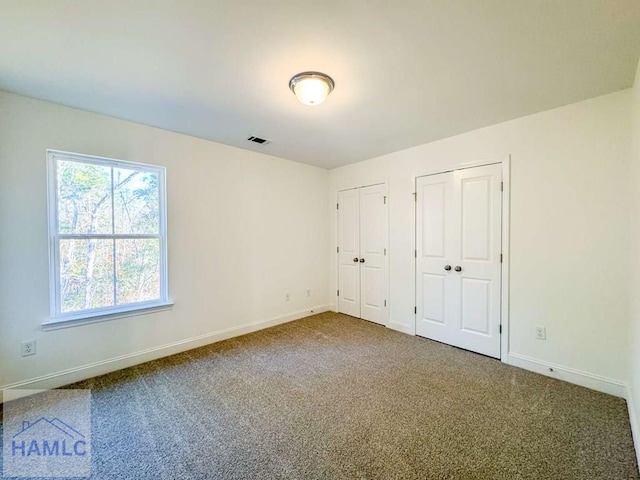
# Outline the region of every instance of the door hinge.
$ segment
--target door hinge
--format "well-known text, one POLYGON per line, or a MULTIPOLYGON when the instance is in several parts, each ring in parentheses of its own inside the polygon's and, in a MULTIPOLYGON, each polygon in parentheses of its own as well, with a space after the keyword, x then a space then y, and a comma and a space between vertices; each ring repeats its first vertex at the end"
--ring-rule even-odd
POLYGON ((417 201, 417 193, 415 192, 411 194, 413 195, 414 198, 414 201, 417 201))
POLYGON ((414 258, 417 258, 417 250, 414 250, 414 258))
POLYGON ((337 248, 337 253, 339 253, 339 245, 337 248))
POLYGON ((386 308, 387 304, 387 300, 384 300, 384 305, 386 308))
POLYGON ((499 333, 502 334, 502 325, 499 325, 499 333))
POLYGON ((339 290, 337 290, 337 296, 339 296, 339 290))
POLYGON ((336 206, 337 209, 339 209, 339 203, 337 203, 336 206))
POLYGON ((387 202, 387 196, 384 196, 383 199, 384 204, 388 203, 387 202))
POLYGON ((500 263, 503 263, 503 255, 501 252, 500 257, 500 263))
POLYGON ((387 253, 387 249, 385 248, 384 248, 384 253, 385 257, 387 253))
POLYGON ((501 182, 501 191, 504 191, 504 182, 501 182))
POLYGON ((414 314, 417 314, 417 307, 414 306, 414 314))

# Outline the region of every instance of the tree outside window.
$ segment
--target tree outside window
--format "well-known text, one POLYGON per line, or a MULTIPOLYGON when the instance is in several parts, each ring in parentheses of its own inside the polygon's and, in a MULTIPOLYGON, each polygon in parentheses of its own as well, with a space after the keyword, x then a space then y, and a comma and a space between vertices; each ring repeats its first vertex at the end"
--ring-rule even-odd
POLYGON ((52 317, 61 319, 105 314, 167 302, 166 267, 166 227, 164 181, 165 171, 163 167, 50 151, 49 155, 50 191, 50 232, 52 247, 52 317))

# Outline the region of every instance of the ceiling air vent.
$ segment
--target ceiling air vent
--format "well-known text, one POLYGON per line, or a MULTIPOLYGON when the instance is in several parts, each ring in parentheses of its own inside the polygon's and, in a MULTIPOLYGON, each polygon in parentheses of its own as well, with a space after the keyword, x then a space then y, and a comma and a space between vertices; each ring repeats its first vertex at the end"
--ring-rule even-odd
POLYGON ((268 144, 271 143, 269 140, 254 136, 252 136, 247 139, 248 141, 262 145, 268 144))

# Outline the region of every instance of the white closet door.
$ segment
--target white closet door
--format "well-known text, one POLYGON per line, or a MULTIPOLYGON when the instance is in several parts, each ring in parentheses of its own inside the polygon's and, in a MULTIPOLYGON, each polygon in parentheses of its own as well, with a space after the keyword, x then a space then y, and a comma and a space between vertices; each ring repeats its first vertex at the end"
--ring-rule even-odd
POLYGON ((501 165, 490 165, 419 178, 417 182, 417 257, 416 270, 417 314, 416 333, 420 335, 500 359, 501 219, 501 165))
POLYGON ((451 264, 456 252, 455 235, 452 221, 455 217, 453 210, 453 175, 449 173, 417 178, 417 202, 416 273, 416 291, 417 299, 416 334, 451 344, 456 340, 453 325, 456 314, 455 279, 450 273, 452 268, 451 264))
POLYGON ((360 198, 358 189, 339 192, 338 227, 338 290, 338 311, 356 317, 360 317, 360 264, 359 260, 360 242, 359 224, 360 220, 360 198))
POLYGON ((360 188, 360 262, 361 296, 361 318, 380 324, 385 324, 386 311, 385 302, 386 285, 385 273, 386 223, 385 206, 386 184, 360 188))

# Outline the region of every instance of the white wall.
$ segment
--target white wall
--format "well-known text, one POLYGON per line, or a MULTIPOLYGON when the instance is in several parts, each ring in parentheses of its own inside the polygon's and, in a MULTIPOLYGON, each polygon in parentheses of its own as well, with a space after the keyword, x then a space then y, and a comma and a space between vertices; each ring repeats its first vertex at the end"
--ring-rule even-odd
MULTIPOLYGON (((335 202, 337 190, 384 181, 389 181, 390 223, 390 327, 405 331, 414 330, 414 201, 414 177, 438 170, 447 170, 454 164, 484 160, 501 160, 511 154, 510 345, 510 361, 547 374, 549 365, 556 367, 556 376, 621 395, 628 376, 627 360, 629 257, 629 131, 631 108, 631 91, 627 90, 453 137, 330 171, 330 186, 332 238, 335 243, 335 202), (534 339, 535 325, 547 326, 547 341, 534 339)), ((331 294, 335 303, 335 246, 331 246, 331 294)))
POLYGON ((253 329, 249 324, 271 320, 282 321, 308 314, 309 310, 326 308, 328 297, 328 216, 326 206, 329 173, 325 170, 87 112, 0 92, 0 388, 93 364, 92 368, 34 383, 34 387, 53 386, 253 329), (49 316, 46 168, 45 151, 50 148, 167 166, 170 294, 176 305, 168 311, 53 331, 42 332, 39 325, 49 316), (37 340, 37 355, 30 357, 20 357, 20 341, 37 340), (285 302, 285 292, 291 293, 291 302, 285 302), (306 297, 306 289, 311 289, 311 298, 306 297), (171 348, 155 350, 173 344, 171 348))
POLYGON ((632 172, 630 176, 632 180, 632 201, 629 213, 629 222, 631 226, 631 253, 630 257, 631 281, 631 320, 629 340, 630 361, 631 369, 629 407, 636 448, 640 459, 640 427, 638 423, 640 419, 640 64, 639 62, 633 92, 633 123, 631 163, 632 167, 632 172))

